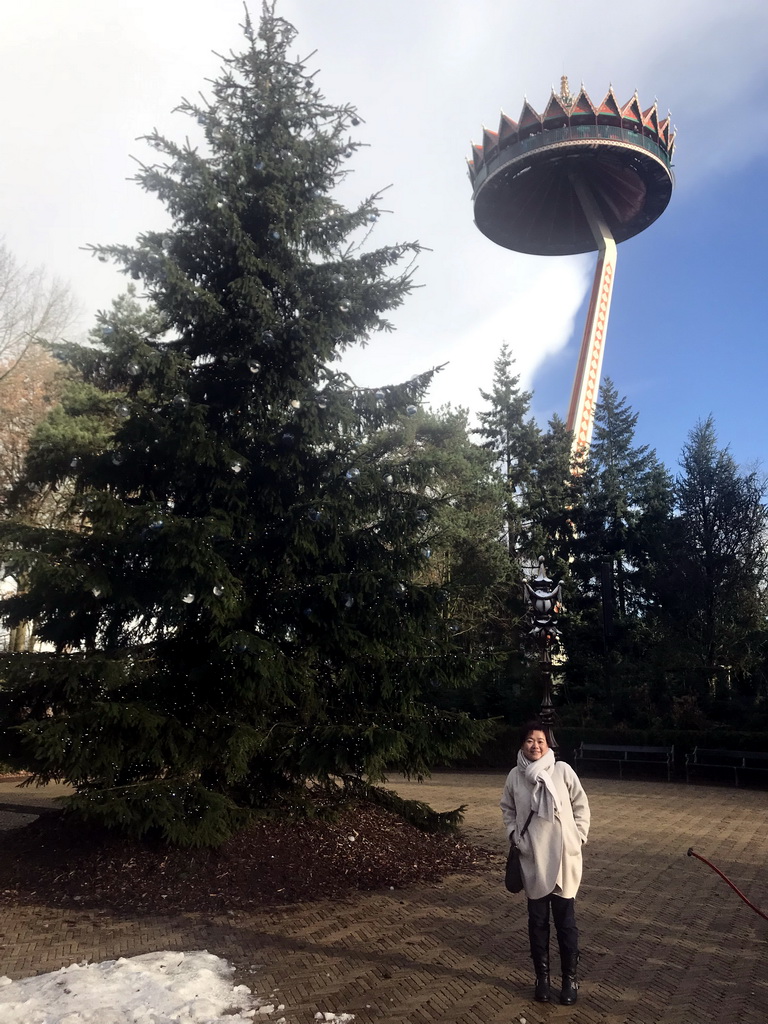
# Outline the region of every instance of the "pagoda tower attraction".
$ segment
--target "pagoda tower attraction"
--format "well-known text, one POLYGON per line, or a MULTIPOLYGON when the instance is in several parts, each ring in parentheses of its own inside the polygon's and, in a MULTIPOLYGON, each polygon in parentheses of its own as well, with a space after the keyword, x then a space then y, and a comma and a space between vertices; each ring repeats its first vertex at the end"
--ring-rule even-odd
POLYGON ((659 120, 656 103, 642 111, 636 94, 623 106, 618 103, 611 87, 600 105, 594 104, 583 87, 573 98, 564 75, 559 95, 553 91, 543 115, 536 112, 526 99, 517 123, 502 113, 498 133, 484 129, 482 145, 474 145, 469 171, 472 184, 475 222, 482 233, 501 246, 523 253, 552 256, 598 251, 592 291, 566 423, 573 432, 573 454, 584 454, 590 444, 598 396, 618 244, 644 230, 661 215, 670 201, 674 180, 672 170, 674 139, 669 117, 659 120))

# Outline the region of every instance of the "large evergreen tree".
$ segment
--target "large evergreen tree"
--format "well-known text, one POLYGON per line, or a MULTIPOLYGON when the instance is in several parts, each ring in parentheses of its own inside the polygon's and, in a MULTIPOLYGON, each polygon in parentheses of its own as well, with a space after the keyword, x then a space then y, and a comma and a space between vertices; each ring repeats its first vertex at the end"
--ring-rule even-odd
POLYGON ((478 414, 480 426, 474 430, 493 459, 502 487, 510 569, 504 586, 503 601, 499 594, 486 622, 489 639, 496 651, 496 670, 484 680, 485 706, 516 717, 527 714, 540 697, 538 671, 533 669, 538 648, 531 640, 527 606, 523 596, 522 580, 537 575, 539 555, 544 555, 548 571, 558 579, 566 579, 574 540, 574 518, 577 514, 580 479, 571 472, 571 435, 556 416, 542 432, 530 413, 531 394, 521 388, 509 347, 504 343, 495 364, 491 391, 480 391, 487 407, 478 414))
POLYGON ((441 495, 442 503, 435 520, 435 551, 429 565, 430 575, 441 587, 444 617, 457 642, 472 658, 479 670, 472 690, 446 691, 441 695, 444 706, 472 708, 477 715, 498 716, 510 710, 509 662, 519 663, 519 645, 515 626, 510 627, 510 593, 520 594, 519 562, 510 560, 505 538, 505 489, 498 473, 494 471, 495 453, 471 441, 466 410, 441 409, 434 417, 423 417, 421 441, 437 469, 430 490, 441 495))
POLYGON ((635 436, 638 414, 632 411, 611 380, 607 377, 601 387, 595 418, 595 428, 587 465, 583 529, 585 534, 584 552, 590 565, 590 574, 599 580, 598 561, 607 564, 615 593, 618 614, 622 617, 637 610, 643 599, 633 584, 638 562, 644 559, 642 525, 650 499, 666 481, 668 498, 667 508, 671 511, 671 479, 663 470, 654 452, 646 445, 637 445, 635 436))
POLYGON ((583 475, 575 471, 572 453, 572 434, 559 416, 554 415, 538 437, 537 456, 532 465, 523 506, 524 533, 521 542, 521 554, 528 565, 535 565, 539 555, 545 555, 549 576, 562 580, 568 575, 574 552, 582 511, 583 475))
POLYGON ((333 363, 344 349, 389 326, 386 316, 409 293, 416 243, 372 247, 369 236, 379 218, 378 195, 349 210, 333 196, 357 147, 349 132, 359 123, 355 108, 326 103, 306 65, 290 55, 295 31, 266 4, 259 29, 246 20, 244 52, 227 58, 206 102, 183 101, 179 110, 198 123, 201 142, 178 144, 154 132, 146 138, 159 160, 140 169, 136 179, 169 211, 169 227, 141 235, 135 244, 93 248, 143 285, 148 306, 141 310, 129 296, 102 315, 88 345, 61 353, 81 374, 82 384, 29 462, 29 478, 42 484, 68 480, 74 491, 69 520, 54 532, 16 525, 5 529, 5 543, 28 571, 28 589, 7 605, 11 621, 35 620, 39 640, 51 650, 5 660, 4 717, 22 736, 28 764, 41 780, 65 778, 76 786, 73 810, 139 835, 153 829, 174 843, 217 843, 238 828, 250 810, 294 806, 304 798, 307 780, 356 786, 393 768, 420 775, 437 759, 469 751, 483 730, 462 713, 438 709, 432 695, 472 678, 472 658, 445 623, 440 581, 425 572, 441 499, 427 458, 414 458, 395 427, 417 413, 432 373, 378 390, 359 390, 333 363))
POLYGON ((530 415, 531 394, 520 387, 520 375, 514 372, 514 359, 507 344, 503 344, 494 366, 494 374, 491 392, 481 391, 481 397, 488 407, 478 413, 479 426, 474 431, 481 439, 481 445, 492 454, 504 486, 506 516, 510 557, 516 561, 525 530, 525 507, 526 491, 532 475, 538 452, 537 446, 539 431, 530 415))
POLYGON ((677 515, 668 536, 665 551, 667 571, 658 575, 657 592, 661 615, 669 636, 669 661, 685 684, 706 704, 722 685, 723 690, 749 676, 762 657, 765 616, 765 590, 768 579, 766 483, 756 471, 741 471, 727 447, 720 448, 712 417, 696 425, 683 448, 676 488, 677 515))
POLYGON ((578 519, 578 532, 572 569, 579 586, 569 606, 569 667, 570 693, 579 703, 592 702, 602 715, 614 721, 635 721, 640 708, 646 709, 645 688, 657 669, 651 654, 658 640, 653 619, 646 614, 649 601, 647 586, 653 584, 653 557, 671 510, 672 481, 652 450, 636 441, 637 417, 608 377, 601 386, 592 441, 581 480, 583 494, 578 519))
POLYGON ((503 490, 497 477, 492 471, 493 456, 470 439, 467 410, 448 407, 414 419, 410 459, 427 459, 433 473, 427 491, 435 502, 434 523, 434 552, 424 570, 442 589, 444 614, 469 642, 485 645, 486 617, 493 609, 510 577, 510 565, 502 538, 504 525, 503 490))

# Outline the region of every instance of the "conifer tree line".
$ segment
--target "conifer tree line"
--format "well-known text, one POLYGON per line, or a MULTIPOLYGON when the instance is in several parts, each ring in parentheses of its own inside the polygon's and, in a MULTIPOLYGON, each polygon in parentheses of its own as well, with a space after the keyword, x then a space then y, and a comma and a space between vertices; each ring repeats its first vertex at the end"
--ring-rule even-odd
MULTIPOLYGON (((613 729, 700 730, 723 727, 758 733, 768 727, 766 664, 766 480, 758 470, 742 470, 719 439, 711 416, 692 427, 673 472, 636 438, 637 416, 609 378, 602 383, 593 439, 586 460, 570 463, 570 437, 557 416, 541 431, 529 415, 531 395, 521 390, 509 348, 505 345, 496 364, 492 391, 482 395, 487 407, 479 415, 479 443, 493 455, 505 492, 505 520, 513 578, 533 575, 537 556, 544 554, 549 576, 564 581, 563 638, 555 669, 562 724, 613 729)), ((521 651, 522 672, 498 659, 494 685, 482 688, 487 710, 515 720, 531 705, 536 685, 523 610, 509 602, 513 625, 505 626, 512 658, 521 651)))
POLYGON ((674 474, 634 437, 637 417, 609 380, 604 385, 587 463, 573 473, 569 434, 556 416, 544 429, 535 423, 509 347, 502 347, 476 423, 462 409, 425 410, 433 368, 412 379, 359 388, 338 365, 344 350, 392 327, 387 316, 409 296, 419 243, 384 243, 379 193, 348 207, 337 198, 357 148, 358 110, 325 100, 311 67, 296 54, 295 30, 266 3, 258 26, 245 18, 243 52, 227 56, 207 98, 179 104, 194 128, 183 144, 154 132, 145 138, 154 160, 140 166, 136 182, 164 205, 169 223, 127 245, 94 245, 94 258, 114 263, 130 279, 126 292, 99 316, 86 344, 53 344, 59 367, 53 404, 31 435, 24 466, 3 479, 0 560, 19 588, 1 603, 6 624, 30 640, 0 654, 0 756, 75 787, 72 811, 135 835, 151 833, 184 845, 220 843, 256 814, 311 813, 310 793, 347 793, 384 799, 371 785, 398 771, 415 777, 477 751, 498 723, 536 709, 538 684, 520 581, 543 553, 549 574, 565 582, 564 640, 556 672, 563 721, 638 726, 765 718, 765 486, 759 474, 739 469, 708 419, 693 427, 674 474))

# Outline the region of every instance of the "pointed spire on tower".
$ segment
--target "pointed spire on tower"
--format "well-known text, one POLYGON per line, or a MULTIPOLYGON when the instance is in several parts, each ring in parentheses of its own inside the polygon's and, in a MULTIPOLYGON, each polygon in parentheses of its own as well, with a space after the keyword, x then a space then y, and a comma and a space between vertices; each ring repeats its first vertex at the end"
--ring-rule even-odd
POLYGON ((570 107, 573 101, 573 98, 570 93, 568 78, 565 74, 561 76, 560 96, 560 100, 564 107, 570 107))

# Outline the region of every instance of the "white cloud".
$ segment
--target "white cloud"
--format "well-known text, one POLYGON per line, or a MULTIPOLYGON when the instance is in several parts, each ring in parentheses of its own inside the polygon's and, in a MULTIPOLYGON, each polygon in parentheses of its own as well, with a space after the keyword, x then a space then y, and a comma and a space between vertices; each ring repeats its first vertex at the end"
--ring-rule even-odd
MULTIPOLYGON (((448 364, 436 377, 429 398, 433 408, 448 402, 477 410, 480 390, 490 390, 494 363, 504 342, 514 355, 522 386, 530 388, 536 371, 543 361, 561 351, 569 338, 592 273, 592 262, 589 257, 559 258, 555 260, 531 259, 495 249, 487 242, 487 265, 480 262, 464 268, 463 289, 469 298, 461 320, 451 319, 450 293, 445 293, 445 314, 432 323, 426 319, 410 323, 394 334, 377 336, 365 350, 354 350, 344 361, 343 365, 359 386, 371 386, 406 379, 435 365, 448 364), (482 291, 477 283, 483 278, 482 291)), ((418 294, 411 301, 418 302, 418 294)))

